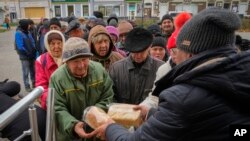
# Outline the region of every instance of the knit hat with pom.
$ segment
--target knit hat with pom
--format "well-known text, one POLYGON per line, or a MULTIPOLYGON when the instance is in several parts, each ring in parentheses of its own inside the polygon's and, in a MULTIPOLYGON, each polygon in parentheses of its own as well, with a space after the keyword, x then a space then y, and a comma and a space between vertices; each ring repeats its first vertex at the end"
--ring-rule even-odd
POLYGON ((177 43, 177 48, 189 53, 196 54, 207 50, 225 46, 227 45, 231 45, 235 44, 235 31, 240 28, 241 24, 241 21, 238 15, 229 10, 216 7, 212 7, 214 8, 209 8, 202 11, 196 15, 185 24, 181 29, 178 35, 176 45, 177 43))
POLYGON ((169 52, 170 48, 171 49, 176 47, 176 39, 181 28, 190 18, 191 20, 192 15, 187 12, 183 12, 179 14, 178 14, 175 19, 174 24, 175 22, 175 30, 172 34, 168 40, 167 48, 169 52))

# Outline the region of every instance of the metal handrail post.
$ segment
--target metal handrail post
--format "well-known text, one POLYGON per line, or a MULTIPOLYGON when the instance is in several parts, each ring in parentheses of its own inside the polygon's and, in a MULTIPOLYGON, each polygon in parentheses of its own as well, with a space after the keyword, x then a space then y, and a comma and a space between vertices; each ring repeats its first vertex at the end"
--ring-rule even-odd
POLYGON ((55 127, 54 112, 54 95, 55 91, 54 88, 49 88, 49 90, 47 100, 47 110, 46 125, 46 141, 55 141, 55 127))
POLYGON ((23 134, 16 138, 14 141, 18 141, 22 140, 25 136, 31 135, 32 130, 30 129, 26 131, 23 131, 23 134))
POLYGON ((0 116, 0 131, 1 131, 11 122, 26 109, 27 109, 30 104, 34 102, 36 98, 37 98, 41 95, 44 90, 43 87, 39 86, 40 87, 37 87, 31 92, 26 96, 20 100, 8 109, 3 113, 0 116))
POLYGON ((34 105, 35 104, 31 104, 29 109, 29 113, 30 125, 32 131, 31 133, 32 141, 39 141, 42 139, 40 139, 38 130, 37 115, 36 109, 34 105))

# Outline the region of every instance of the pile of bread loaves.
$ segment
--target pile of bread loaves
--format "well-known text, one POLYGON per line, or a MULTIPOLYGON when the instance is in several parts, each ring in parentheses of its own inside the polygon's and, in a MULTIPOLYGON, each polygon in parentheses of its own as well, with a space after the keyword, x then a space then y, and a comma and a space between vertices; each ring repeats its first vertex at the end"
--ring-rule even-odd
POLYGON ((113 103, 115 104, 111 104, 109 107, 108 113, 107 113, 101 109, 95 106, 91 106, 87 108, 84 110, 83 119, 91 128, 95 129, 103 124, 108 121, 108 119, 112 118, 116 123, 123 125, 123 126, 128 128, 132 126, 137 127, 139 127, 141 124, 142 123, 141 114, 140 110, 136 110, 136 111, 132 108, 136 105, 127 104, 113 103))

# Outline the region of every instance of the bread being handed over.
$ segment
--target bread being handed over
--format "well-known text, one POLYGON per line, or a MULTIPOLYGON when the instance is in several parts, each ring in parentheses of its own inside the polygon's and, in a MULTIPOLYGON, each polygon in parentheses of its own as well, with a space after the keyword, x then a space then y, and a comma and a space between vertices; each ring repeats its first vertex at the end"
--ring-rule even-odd
POLYGON ((95 106, 91 106, 87 108, 84 111, 83 117, 83 121, 85 121, 91 128, 95 129, 103 124, 108 121, 109 118, 110 120, 110 117, 101 109, 95 106))
POLYGON ((142 121, 140 114, 141 114, 140 110, 135 111, 133 108, 136 105, 126 104, 122 104, 117 103, 113 104, 109 107, 108 114, 115 122, 122 125, 126 127, 132 127, 130 126, 139 127, 141 125, 142 121))

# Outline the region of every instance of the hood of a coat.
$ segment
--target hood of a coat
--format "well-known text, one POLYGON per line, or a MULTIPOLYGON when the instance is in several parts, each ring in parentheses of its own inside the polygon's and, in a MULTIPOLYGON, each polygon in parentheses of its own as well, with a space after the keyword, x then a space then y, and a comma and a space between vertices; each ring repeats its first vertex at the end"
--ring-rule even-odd
POLYGON ((167 74, 163 78, 156 82, 156 88, 153 95, 157 95, 163 90, 177 84, 182 84, 182 83, 200 87, 220 95, 232 101, 242 104, 243 106, 249 103, 250 97, 250 64, 250 51, 243 52, 237 54, 235 48, 231 47, 221 47, 223 48, 206 51, 194 56, 190 59, 180 64, 175 67, 167 74))
POLYGON ((94 55, 95 56, 99 57, 97 58, 102 58, 104 57, 100 57, 96 52, 94 46, 92 42, 92 38, 93 38, 100 34, 104 34, 108 36, 110 40, 110 45, 108 53, 104 58, 108 58, 110 55, 114 47, 115 47, 110 35, 105 27, 101 26, 102 25, 98 25, 94 27, 93 27, 90 31, 88 39, 88 43, 91 49, 91 51, 94 55))
POLYGON ((63 34, 59 31, 55 30, 52 30, 48 32, 45 34, 44 41, 44 43, 45 47, 50 55, 58 66, 60 66, 62 63, 62 58, 60 57, 56 57, 52 56, 52 55, 49 45, 48 40, 48 36, 53 33, 55 33, 61 36, 62 40, 62 47, 64 47, 65 39, 63 34))
POLYGON ((45 34, 44 41, 45 48, 46 48, 49 53, 50 51, 48 40, 48 36, 53 33, 56 33, 60 35, 62 39, 62 44, 64 47, 65 40, 64 35, 59 31, 55 30, 51 30, 45 34))

